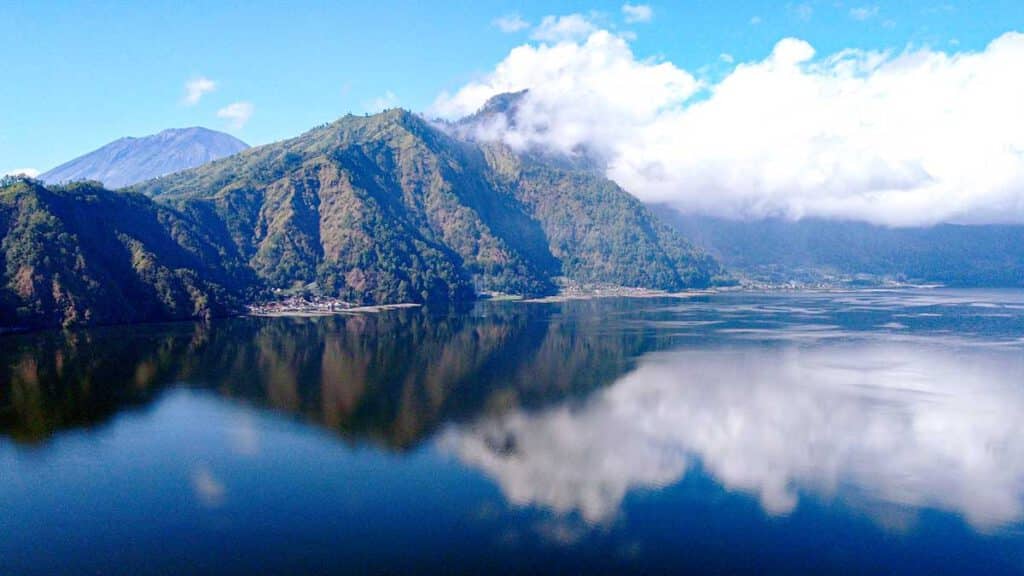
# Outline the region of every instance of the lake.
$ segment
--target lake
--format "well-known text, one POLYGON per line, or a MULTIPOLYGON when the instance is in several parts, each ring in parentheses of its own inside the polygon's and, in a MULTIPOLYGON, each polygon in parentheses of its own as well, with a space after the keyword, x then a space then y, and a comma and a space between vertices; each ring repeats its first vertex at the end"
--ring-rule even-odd
POLYGON ((486 302, 464 309, 407 309, 374 314, 309 318, 239 318, 200 324, 151 325, 0 337, 0 574, 176 574, 480 572, 966 573, 1024 573, 1024 291, 908 290, 725 294, 677 298, 617 298, 550 303, 486 302))

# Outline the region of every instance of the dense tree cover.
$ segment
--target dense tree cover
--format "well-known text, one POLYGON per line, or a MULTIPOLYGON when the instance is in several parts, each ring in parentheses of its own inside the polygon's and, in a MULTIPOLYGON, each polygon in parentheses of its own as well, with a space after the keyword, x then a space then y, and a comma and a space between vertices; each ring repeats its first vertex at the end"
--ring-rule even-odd
POLYGON ((539 222, 548 240, 551 251, 561 263, 562 274, 576 281, 671 290, 725 283, 729 280, 717 262, 706 254, 694 248, 677 232, 655 217, 639 200, 625 192, 613 182, 589 170, 568 170, 553 164, 547 158, 529 154, 515 154, 504 146, 491 144, 484 147, 500 189, 518 200, 539 222))
POLYGON ((186 318, 226 314, 239 309, 252 275, 243 267, 232 266, 224 251, 188 218, 139 194, 112 193, 91 182, 48 188, 31 179, 8 179, 0 184, 0 322, 5 326, 53 326, 186 318))
POLYGON ((560 280, 673 290, 709 285, 721 274, 718 264, 654 218, 648 209, 613 183, 588 171, 457 138, 409 112, 393 110, 374 116, 345 118, 286 141, 261 147, 115 193, 89 182, 51 188, 29 178, 6 179, 0 191, 0 325, 61 325, 126 322, 219 315, 238 311, 247 300, 266 297, 271 291, 312 290, 355 303, 467 301, 482 291, 536 296, 554 293, 560 280))
POLYGON ((462 141, 409 112, 395 109, 370 117, 349 116, 284 142, 256 148, 206 166, 142 184, 134 189, 209 220, 212 226, 228 231, 257 274, 272 288, 286 289, 316 283, 324 292, 358 302, 422 301, 463 299, 480 290, 540 296, 554 292, 560 275, 576 281, 674 290, 710 284, 720 272, 716 262, 690 247, 679 235, 653 218, 647 208, 609 181, 599 176, 518 155, 505 148, 462 141))

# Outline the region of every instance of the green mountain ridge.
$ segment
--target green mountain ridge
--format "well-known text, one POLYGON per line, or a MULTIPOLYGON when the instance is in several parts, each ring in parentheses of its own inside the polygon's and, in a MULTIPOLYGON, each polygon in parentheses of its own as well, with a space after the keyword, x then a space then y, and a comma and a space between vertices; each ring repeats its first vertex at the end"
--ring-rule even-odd
POLYGON ((416 115, 397 109, 367 117, 350 116, 287 141, 253 149, 202 167, 142 184, 133 189, 189 211, 196 211, 221 221, 257 273, 276 289, 313 282, 356 302, 431 301, 430 277, 441 276, 449 297, 462 295, 464 283, 476 290, 544 296, 555 291, 554 277, 563 276, 575 281, 670 289, 708 285, 718 266, 657 220, 639 201, 605 178, 546 164, 498 145, 469 143, 452 137, 416 115), (387 263, 396 256, 414 271, 429 271, 429 276, 405 275, 387 263), (421 269, 420 262, 438 262, 437 266, 421 269))
POLYGON ((722 275, 719 265, 653 216, 649 209, 612 182, 596 174, 571 169, 497 145, 468 142, 411 113, 396 109, 372 116, 348 116, 288 140, 252 149, 193 169, 152 180, 115 194, 90 184, 51 188, 26 180, 9 181, 0 194, 3 285, 0 324, 60 325, 128 322, 230 314, 239 311, 245 302, 313 284, 322 294, 361 304, 467 301, 486 291, 536 296, 555 293, 560 280, 671 290, 708 286, 722 275))
POLYGON ((251 273, 227 263, 220 248, 190 219, 141 195, 112 192, 90 183, 48 188, 36 181, 16 180, 0 187, 0 268, 4 281, 0 289, 0 326, 39 325, 106 324, 158 320, 171 320, 229 314, 241 310, 244 299, 241 288, 250 282, 251 273))

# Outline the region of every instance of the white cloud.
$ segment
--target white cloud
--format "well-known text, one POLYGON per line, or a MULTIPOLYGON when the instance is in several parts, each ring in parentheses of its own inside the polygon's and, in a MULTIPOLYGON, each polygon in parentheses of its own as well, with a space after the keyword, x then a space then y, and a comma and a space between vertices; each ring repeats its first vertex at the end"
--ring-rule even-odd
POLYGON ((750 18, 749 23, 752 25, 758 25, 762 23, 762 18, 759 16, 754 16, 750 18))
POLYGON ((231 127, 236 130, 244 127, 254 113, 254 107, 250 102, 244 101, 240 101, 228 105, 218 110, 216 114, 220 118, 228 120, 231 127))
POLYGON ((398 98, 394 92, 387 90, 384 94, 364 103, 365 110, 370 113, 376 113, 385 110, 397 107, 399 102, 398 98))
POLYGON ((525 20, 518 14, 508 14, 495 19, 492 23, 504 33, 514 33, 527 28, 530 26, 529 22, 525 20))
POLYGON ((447 430, 440 440, 443 448, 494 478, 511 504, 543 507, 560 515, 577 513, 590 523, 611 523, 630 490, 656 489, 676 483, 695 465, 729 490, 752 494, 769 515, 789 514, 798 507, 801 494, 828 500, 838 495, 879 514, 878 520, 885 524, 888 511, 932 508, 962 515, 978 529, 992 529, 1024 520, 1024 445, 1017 440, 1020 420, 1024 417, 1024 394, 1015 378, 1024 367, 1023 357, 1011 351, 981 352, 887 341, 883 342, 751 347, 743 350, 700 348, 649 357, 634 371, 580 405, 560 406, 540 412, 516 412, 447 430))
POLYGON ((518 148, 534 145, 550 146, 569 153, 580 145, 590 145, 612 155, 618 139, 656 121, 664 106, 687 99, 698 89, 698 82, 692 75, 668 63, 640 62, 635 59, 625 40, 606 31, 597 31, 583 43, 565 42, 537 47, 526 45, 515 48, 489 77, 466 86, 453 96, 442 96, 435 104, 435 112, 447 117, 463 116, 477 109, 494 94, 530 89, 530 93, 519 109, 519 127, 514 130, 499 130, 500 136, 509 144, 518 148))
POLYGON ((720 61, 727 64, 731 64, 735 62, 734 56, 728 53, 722 53, 719 57, 720 61))
POLYGON ((854 20, 865 21, 874 17, 878 14, 879 10, 878 5, 871 5, 869 6, 864 6, 852 8, 849 13, 854 20))
POLYGON ((182 101, 188 105, 194 105, 198 104, 202 97, 206 94, 216 89, 216 83, 208 78, 203 77, 200 77, 190 80, 185 83, 185 95, 182 101))
POLYGON ((587 17, 577 13, 560 16, 545 16, 530 36, 534 39, 545 42, 577 41, 585 38, 598 29, 587 17))
POLYGON ((764 60, 742 62, 715 84, 705 86, 674 63, 636 58, 624 37, 599 29, 581 41, 564 40, 551 45, 525 45, 514 48, 492 73, 436 100, 434 112, 447 118, 469 114, 495 94, 529 89, 512 128, 499 124, 487 127, 486 134, 517 148, 543 146, 569 153, 582 148, 601 154, 608 164, 608 175, 644 201, 671 203, 680 209, 740 218, 813 216, 868 221, 885 225, 910 226, 944 222, 1024 222, 1024 117, 1018 103, 1024 100, 1024 34, 1007 32, 982 51, 951 53, 924 48, 895 53, 849 50, 817 58, 813 47, 800 39, 784 38, 764 60))
POLYGON ((4 176, 16 176, 20 175, 25 176, 32 178, 36 178, 40 174, 40 170, 32 168, 19 168, 15 169, 9 170, 3 173, 4 176))
POLYGON ((643 4, 634 4, 626 3, 621 7, 626 23, 633 23, 650 22, 653 17, 653 10, 649 5, 643 4))

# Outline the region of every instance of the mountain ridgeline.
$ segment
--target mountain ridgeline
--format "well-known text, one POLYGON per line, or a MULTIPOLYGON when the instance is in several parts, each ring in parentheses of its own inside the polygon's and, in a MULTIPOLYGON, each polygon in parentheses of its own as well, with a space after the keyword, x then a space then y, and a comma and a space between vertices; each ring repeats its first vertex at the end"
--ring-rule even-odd
POLYGON ((0 301, 0 325, 56 325, 127 322, 228 314, 242 310, 245 302, 293 290, 311 290, 357 304, 465 301, 485 292, 540 296, 556 293, 559 283, 602 284, 670 290, 709 286, 723 276, 719 265, 653 216, 649 209, 605 177, 517 153, 501 145, 464 141, 412 113, 396 109, 372 116, 348 116, 289 140, 248 150, 193 169, 152 180, 115 194, 90 183, 48 188, 27 179, 10 180, 0 193, 0 270, 4 273, 0 301))
POLYGON ((142 184, 133 189, 174 207, 210 229, 226 233, 244 260, 269 287, 287 289, 314 282, 326 292, 361 303, 466 299, 479 292, 500 292, 534 296, 554 293, 559 276, 580 283, 601 283, 671 290, 708 285, 719 272, 718 265, 657 219, 645 206, 606 178, 550 165, 495 144, 475 144, 451 137, 444 130, 409 112, 396 109, 373 116, 349 116, 290 140, 258 148, 191 170, 142 184))
POLYGON ((119 188, 175 172, 195 167, 236 153, 248 148, 247 144, 228 134, 199 127, 169 129, 150 136, 121 138, 102 147, 41 174, 40 179, 48 183, 57 184, 88 180, 101 182, 108 188, 119 188))
POLYGON ((811 218, 798 221, 775 219, 745 222, 681 213, 667 206, 652 206, 655 213, 697 245, 711 253, 734 273, 749 280, 771 284, 796 283, 833 285, 837 283, 876 284, 888 281, 941 284, 958 287, 1024 287, 1024 225, 965 225, 943 224, 920 228, 887 228, 860 222, 831 221, 811 218))
POLYGON ((242 289, 251 283, 249 271, 234 265, 195 223, 170 208, 141 195, 107 191, 94 183, 77 183, 63 187, 48 188, 33 180, 10 180, 0 188, 0 327, 123 323, 156 320, 170 320, 229 314, 242 308, 242 289))

